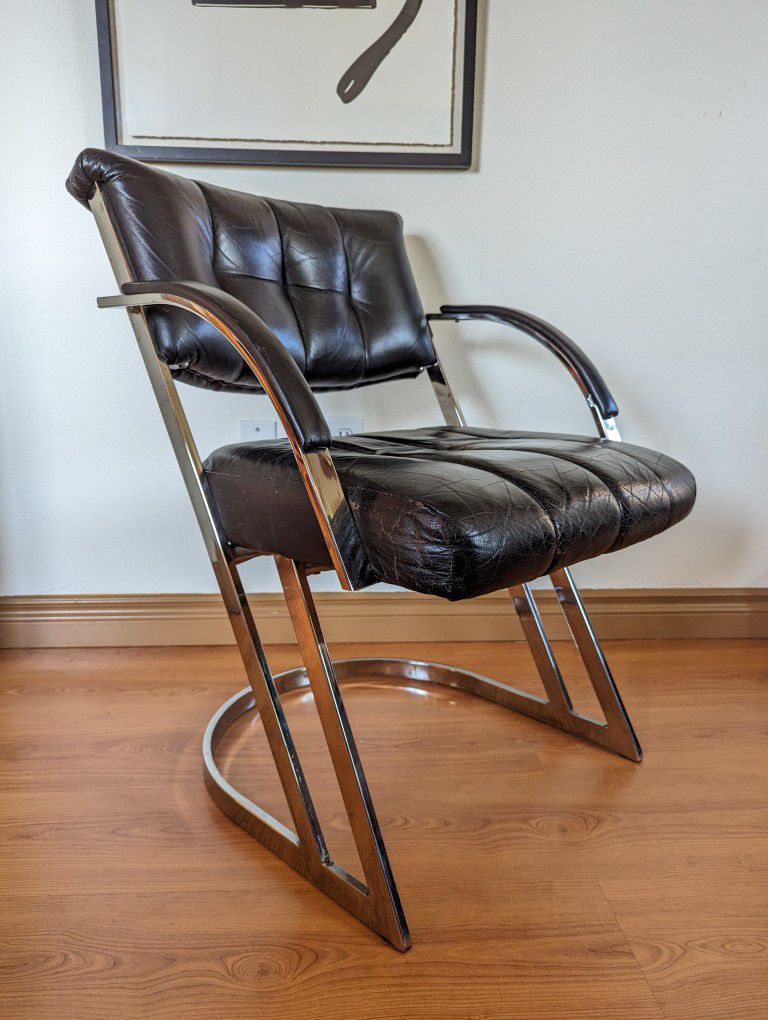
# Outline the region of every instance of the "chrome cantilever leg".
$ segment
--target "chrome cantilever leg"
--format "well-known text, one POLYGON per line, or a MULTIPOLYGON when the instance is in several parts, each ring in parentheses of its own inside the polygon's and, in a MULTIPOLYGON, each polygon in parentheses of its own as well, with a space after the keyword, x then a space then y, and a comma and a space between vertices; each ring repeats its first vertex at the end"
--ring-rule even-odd
POLYGON ((553 586, 575 643, 578 649, 605 717, 604 731, 606 739, 597 741, 617 753, 632 760, 641 761, 642 750, 610 670, 569 570, 564 569, 551 574, 553 586))
POLYGON ((529 703, 519 706, 518 710, 634 761, 641 761, 642 750, 576 587, 568 570, 564 569, 552 573, 551 581, 569 628, 605 717, 605 722, 594 720, 575 711, 570 697, 542 623, 532 592, 526 583, 509 590, 526 639, 547 695, 547 702, 528 695, 529 703))
POLYGON ((286 688, 271 674, 237 569, 237 556, 221 529, 205 479, 201 460, 168 366, 158 359, 144 310, 129 312, 131 323, 213 567, 250 685, 218 710, 205 732, 203 752, 206 786, 213 800, 228 816, 316 886, 401 950, 409 949, 410 940, 365 781, 337 687, 302 570, 290 564, 280 564, 288 601, 312 682, 313 691, 345 799, 368 886, 335 864, 330 858, 280 700, 286 688), (233 788, 221 774, 214 760, 215 744, 236 718, 249 709, 256 709, 261 719, 294 825, 295 832, 233 788))
POLYGON ((243 657, 252 684, 225 703, 209 722, 202 742, 206 785, 211 798, 224 813, 335 901, 403 952, 411 947, 411 940, 361 763, 307 583, 306 571, 296 563, 275 557, 305 666, 273 678, 265 661, 245 596, 242 605, 243 621, 229 613, 242 651, 241 624, 245 624, 249 639, 260 651, 258 670, 244 652, 243 657), (311 687, 363 869, 366 885, 334 862, 328 852, 291 735, 279 699, 280 695, 304 686, 311 687), (215 761, 215 747, 236 718, 255 708, 261 718, 296 829, 295 833, 236 789, 224 778, 215 761), (279 719, 279 726, 269 725, 271 718, 279 719))
POLYGON ((288 607, 322 727, 367 884, 367 900, 358 915, 399 949, 408 949, 411 943, 407 925, 362 765, 314 604, 304 568, 298 564, 278 556, 276 560, 288 607))

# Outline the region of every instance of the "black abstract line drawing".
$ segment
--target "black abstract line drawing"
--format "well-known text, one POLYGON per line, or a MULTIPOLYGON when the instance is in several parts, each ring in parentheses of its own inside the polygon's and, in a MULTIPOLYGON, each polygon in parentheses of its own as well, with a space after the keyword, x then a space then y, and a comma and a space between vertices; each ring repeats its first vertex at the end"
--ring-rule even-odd
MULTIPOLYGON (((342 102, 350 103, 360 95, 386 57, 405 34, 419 13, 423 0, 407 0, 394 21, 384 33, 355 60, 340 78, 336 91, 342 102)), ((372 9, 376 7, 377 0, 304 0, 284 0, 280 3, 272 0, 208 0, 192 0, 193 6, 207 7, 278 8, 295 9, 304 8, 343 9, 372 9)))
POLYGON ((422 0, 407 0, 394 22, 375 42, 359 56, 342 76, 337 86, 337 94, 343 102, 348 103, 358 97, 388 54, 403 36, 415 19, 421 7, 422 0))

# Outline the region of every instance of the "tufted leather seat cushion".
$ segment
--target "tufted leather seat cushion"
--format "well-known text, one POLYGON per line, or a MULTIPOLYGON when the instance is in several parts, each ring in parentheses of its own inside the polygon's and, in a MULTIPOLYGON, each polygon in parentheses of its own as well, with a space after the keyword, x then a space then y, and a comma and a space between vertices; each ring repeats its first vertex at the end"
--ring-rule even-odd
MULTIPOLYGON (((382 581, 452 600, 477 596, 545 575, 553 570, 640 542, 674 525, 689 513, 696 495, 692 473, 672 458, 637 446, 584 437, 472 428, 436 427, 347 437, 333 442, 332 455, 370 564, 369 581, 382 581)), ((206 476, 228 539, 232 544, 323 566, 331 565, 287 440, 227 446, 215 451, 205 462, 206 476)))

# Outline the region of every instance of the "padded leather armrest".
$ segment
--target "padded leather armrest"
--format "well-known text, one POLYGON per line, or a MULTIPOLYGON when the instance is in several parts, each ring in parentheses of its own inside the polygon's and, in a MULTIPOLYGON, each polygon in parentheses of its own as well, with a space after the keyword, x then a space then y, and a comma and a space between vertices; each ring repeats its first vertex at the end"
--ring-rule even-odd
POLYGON ((331 441, 330 430, 315 397, 297 365, 280 341, 254 312, 238 299, 218 288, 194 282, 149 281, 123 284, 121 291, 127 296, 161 294, 175 300, 164 302, 186 308, 211 322, 238 350, 254 372, 279 414, 289 436, 293 437, 302 451, 308 452, 328 447, 331 441))
POLYGON ((427 317, 457 320, 476 319, 492 321, 513 327, 531 336, 550 350, 564 363, 574 377, 587 398, 591 400, 604 420, 618 415, 618 407, 600 372, 578 345, 558 329, 543 320, 525 312, 500 306, 470 305, 445 305, 440 308, 441 315, 427 317))

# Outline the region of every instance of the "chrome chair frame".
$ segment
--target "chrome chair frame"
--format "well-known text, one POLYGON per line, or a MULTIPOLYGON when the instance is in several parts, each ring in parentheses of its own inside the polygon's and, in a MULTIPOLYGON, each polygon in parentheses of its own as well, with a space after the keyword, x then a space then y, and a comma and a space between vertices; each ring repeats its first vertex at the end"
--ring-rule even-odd
MULTIPOLYGON (((169 366, 158 357, 145 309, 157 305, 178 305, 209 321, 233 344, 260 381, 283 423, 341 586, 349 591, 358 586, 336 538, 341 528, 355 525, 328 449, 305 453, 253 358, 231 330, 209 310, 193 300, 159 290, 154 293, 124 294, 98 299, 99 308, 122 307, 127 310, 142 357, 199 524, 250 684, 219 708, 206 729, 203 744, 204 777, 210 796, 224 813, 321 890, 402 952, 411 946, 411 938, 339 685, 359 677, 406 684, 418 682, 460 689, 553 726, 637 762, 642 751, 569 570, 559 570, 550 575, 555 592, 602 709, 605 723, 576 712, 548 639, 531 589, 524 583, 509 590, 547 696, 543 699, 477 674, 441 664, 383 658, 333 661, 328 651, 307 577, 323 568, 274 557, 305 666, 272 676, 238 571, 238 564, 264 553, 234 548, 227 542, 208 491, 201 461, 169 366), (307 687, 311 689, 362 867, 364 883, 337 864, 330 856, 281 702, 282 695, 307 687), (289 828, 232 787, 215 762, 215 747, 235 720, 253 710, 260 716, 295 829, 289 828)), ((89 201, 119 286, 134 282, 99 187, 89 201)), ((447 425, 466 424, 437 356, 427 371, 447 425)), ((613 420, 603 420, 585 392, 603 439, 619 439, 613 420)), ((442 313, 429 316, 430 321, 462 317, 442 313)))

